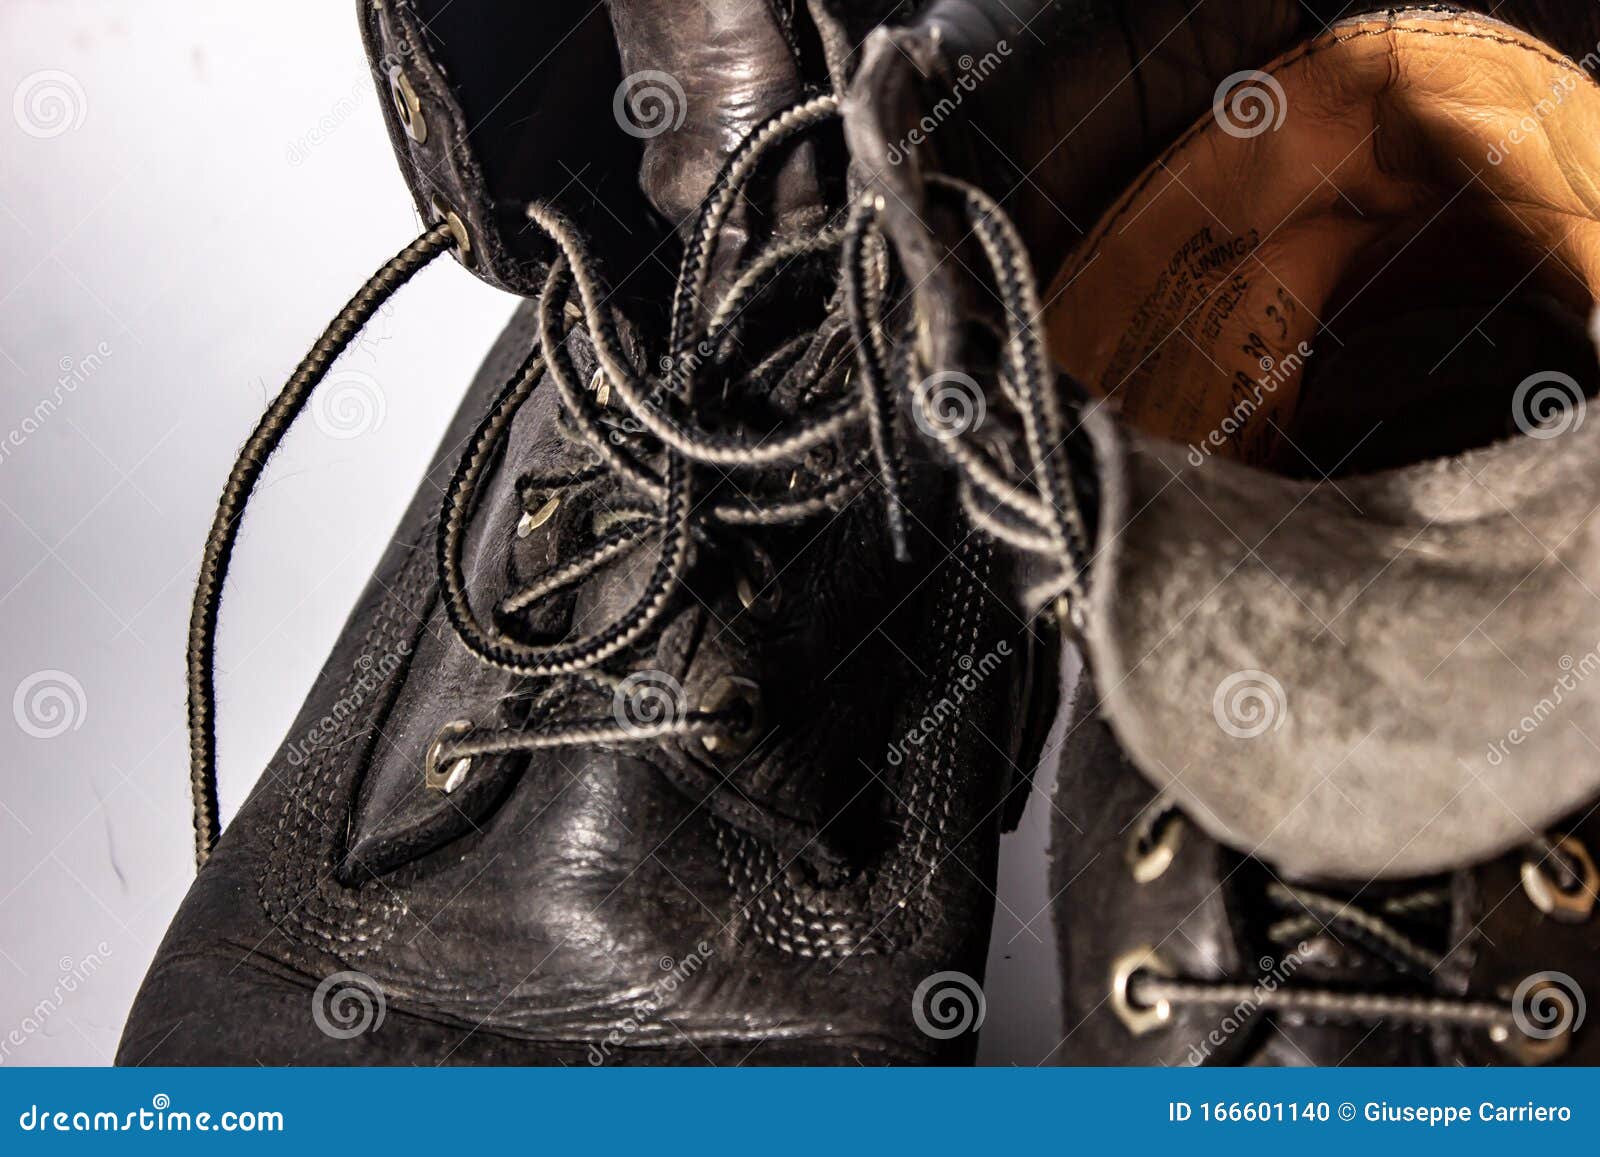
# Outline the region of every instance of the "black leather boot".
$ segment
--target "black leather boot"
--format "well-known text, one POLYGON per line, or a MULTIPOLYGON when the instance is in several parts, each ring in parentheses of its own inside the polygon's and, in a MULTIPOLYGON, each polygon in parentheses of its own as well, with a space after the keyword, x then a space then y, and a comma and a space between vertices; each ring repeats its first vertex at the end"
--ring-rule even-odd
POLYGON ((1021 785, 1034 642, 1002 594, 1012 581, 989 541, 959 524, 950 485, 899 439, 862 385, 859 295, 885 296, 882 245, 845 226, 845 177, 826 64, 846 32, 758 3, 578 5, 477 5, 369 0, 360 7, 375 76, 391 95, 390 130, 429 230, 374 278, 318 343, 247 445, 218 514, 197 598, 190 659, 199 874, 143 985, 118 1052, 121 1064, 370 1063, 668 1064, 954 1062, 969 1057, 976 1038, 998 839, 1021 785), (388 293, 444 250, 493 283, 529 297, 470 388, 429 474, 283 746, 227 832, 218 838, 211 664, 219 596, 242 507, 268 456, 332 359, 388 293), (670 254, 682 254, 676 297, 659 274, 670 254))
POLYGON ((1497 20, 1459 7, 1382 8, 1324 26, 1282 4, 1229 4, 1233 27, 1140 21, 1132 6, 1090 7, 1108 60, 1120 39, 1159 48, 1130 78, 1140 115, 1118 114, 1119 88, 1086 94, 1049 69, 1058 10, 953 0, 869 42, 849 103, 851 149, 882 191, 880 221, 914 285, 922 328, 898 385, 918 404, 921 374, 961 375, 985 424, 934 440, 958 474, 968 515, 1024 558, 1023 605, 1062 624, 1088 671, 1046 758, 1057 810, 1051 880, 1063 975, 1063 1038, 1051 1059, 1079 1063, 1594 1063, 1598 1039, 1585 1017, 1600 934, 1593 855, 1600 793, 1600 639, 1595 426, 1584 421, 1600 375, 1589 333, 1600 282, 1589 248, 1600 236, 1596 7, 1530 3, 1499 6, 1497 20), (996 116, 1030 84, 1045 118, 996 116), (1113 142, 1110 192, 1081 161, 1113 142), (1024 82, 1002 44, 1040 63, 1024 82), (1096 22, 1110 9, 1127 17, 1119 39, 1096 22))

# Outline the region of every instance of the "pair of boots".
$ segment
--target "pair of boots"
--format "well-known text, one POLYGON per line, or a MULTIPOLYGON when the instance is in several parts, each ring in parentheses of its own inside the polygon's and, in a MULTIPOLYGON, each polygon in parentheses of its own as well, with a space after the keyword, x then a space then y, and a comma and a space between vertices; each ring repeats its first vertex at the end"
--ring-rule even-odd
POLYGON ((974 1053, 1001 835, 1031 805, 1051 808, 1050 887, 1062 977, 1062 1042, 1047 1060, 1081 1063, 1597 1063, 1600 1039, 1583 1021, 1596 958, 1600 768, 1600 478, 1584 407, 1600 378, 1586 324, 1600 287, 1600 8, 1522 0, 1478 11, 1323 3, 950 0, 467 5, 434 0, 361 0, 360 22, 402 169, 429 227, 353 297, 266 413, 230 477, 204 556, 188 654, 198 877, 148 975, 121 1042, 121 1063, 958 1063, 974 1053), (525 302, 472 385, 431 469, 278 756, 219 840, 212 663, 223 582, 247 498, 281 436, 360 325, 415 272, 444 252, 525 302))

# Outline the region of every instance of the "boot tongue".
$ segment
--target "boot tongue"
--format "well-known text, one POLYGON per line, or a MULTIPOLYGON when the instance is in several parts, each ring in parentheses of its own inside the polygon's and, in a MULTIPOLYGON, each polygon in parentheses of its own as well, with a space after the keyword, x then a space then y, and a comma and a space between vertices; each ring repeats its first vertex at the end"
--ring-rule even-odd
MULTIPOLYGON (((688 5, 649 0, 615 0, 609 5, 625 78, 614 98, 614 109, 622 129, 645 140, 639 183, 650 202, 686 238, 693 228, 696 212, 729 155, 753 128, 803 97, 804 86, 791 32, 772 4, 753 0, 706 0, 688 5)), ((757 205, 747 204, 736 212, 722 243, 722 265, 753 235, 772 232, 793 215, 821 207, 811 147, 801 143, 773 164, 774 177, 757 205)))

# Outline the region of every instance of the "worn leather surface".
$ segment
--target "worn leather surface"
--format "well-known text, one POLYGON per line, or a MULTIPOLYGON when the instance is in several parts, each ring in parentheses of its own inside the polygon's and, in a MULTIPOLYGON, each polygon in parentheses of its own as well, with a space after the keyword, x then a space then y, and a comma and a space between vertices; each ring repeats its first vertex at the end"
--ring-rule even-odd
MULTIPOLYGON (((118 1056, 123 1063, 583 1062, 615 1032, 627 1043, 605 1053, 607 1063, 949 1061, 967 1054, 973 1038, 935 1041, 915 1027, 911 994, 927 974, 953 969, 981 976, 1003 799, 1010 785, 1023 650, 995 560, 975 541, 922 542, 933 573, 884 568, 878 504, 856 502, 800 539, 767 538, 783 600, 764 622, 742 609, 732 590, 735 559, 708 548, 696 569, 695 594, 666 628, 649 663, 699 696, 708 676, 731 669, 762 683, 767 731, 750 757, 721 765, 693 747, 560 749, 493 768, 487 791, 464 808, 421 787, 422 750, 441 721, 609 715, 612 696, 564 686, 551 691, 472 666, 439 612, 433 577, 431 518, 452 452, 528 346, 526 310, 488 359, 416 500, 284 745, 186 899, 139 995, 118 1056), (337 1041, 315 1028, 311 993, 322 979, 344 969, 367 973, 386 992, 390 1019, 377 1031, 337 1041), (952 693, 961 697, 960 718, 891 759, 891 743, 952 693), (817 847, 797 846, 760 822, 785 817, 820 828, 817 847), (698 960, 688 981, 663 994, 668 961, 698 960), (987 674, 968 693, 957 682, 975 664, 987 674), (385 673, 368 692, 351 693, 375 669, 385 673)), ((487 485, 468 548, 478 596, 487 603, 510 589, 517 551, 542 549, 513 535, 522 507, 511 482, 519 472, 554 464, 553 409, 541 387, 487 485)), ((603 613, 633 580, 618 566, 576 599, 575 616, 603 613)))
POLYGON ((635 247, 659 242, 664 232, 637 186, 641 140, 624 132, 612 112, 612 94, 623 78, 615 40, 604 7, 574 3, 508 4, 500 0, 357 0, 362 38, 395 153, 422 220, 435 222, 451 211, 463 221, 472 249, 461 262, 492 285, 528 296, 538 291, 550 253, 544 234, 528 228, 524 211, 530 200, 557 206, 583 227, 604 257, 617 257, 635 247), (401 76, 417 99, 421 131, 407 132, 393 93, 401 76))
MULTIPOLYGON (((401 170, 426 221, 453 210, 465 223, 474 252, 463 263, 493 285, 529 296, 537 292, 551 251, 542 233, 528 228, 523 209, 532 201, 557 208, 582 227, 615 272, 615 286, 634 297, 658 293, 677 258, 669 245, 653 261, 639 261, 678 232, 685 235, 728 150, 764 119, 815 90, 827 78, 820 49, 803 13, 785 4, 721 0, 682 7, 646 0, 525 5, 496 0, 357 0, 367 52, 401 170), (417 94, 424 133, 408 132, 392 94, 397 70, 417 94)), ((774 171, 759 203, 742 208, 724 245, 724 260, 736 257, 746 236, 764 234, 797 213, 822 213, 813 144, 804 141, 774 171)))

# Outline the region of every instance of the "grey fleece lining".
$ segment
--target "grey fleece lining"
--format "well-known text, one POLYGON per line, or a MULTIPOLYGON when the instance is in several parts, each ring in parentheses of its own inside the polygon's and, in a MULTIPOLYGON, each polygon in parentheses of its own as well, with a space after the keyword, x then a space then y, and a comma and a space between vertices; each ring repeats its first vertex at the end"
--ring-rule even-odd
POLYGON ((1299 876, 1397 877, 1455 868, 1523 843, 1600 792, 1600 539, 1593 515, 1600 506, 1600 418, 1547 438, 1523 436, 1458 456, 1368 476, 1309 484, 1213 457, 1193 466, 1187 448, 1143 436, 1098 413, 1087 422, 1101 458, 1104 496, 1086 643, 1105 714, 1133 761, 1214 837, 1299 876))

